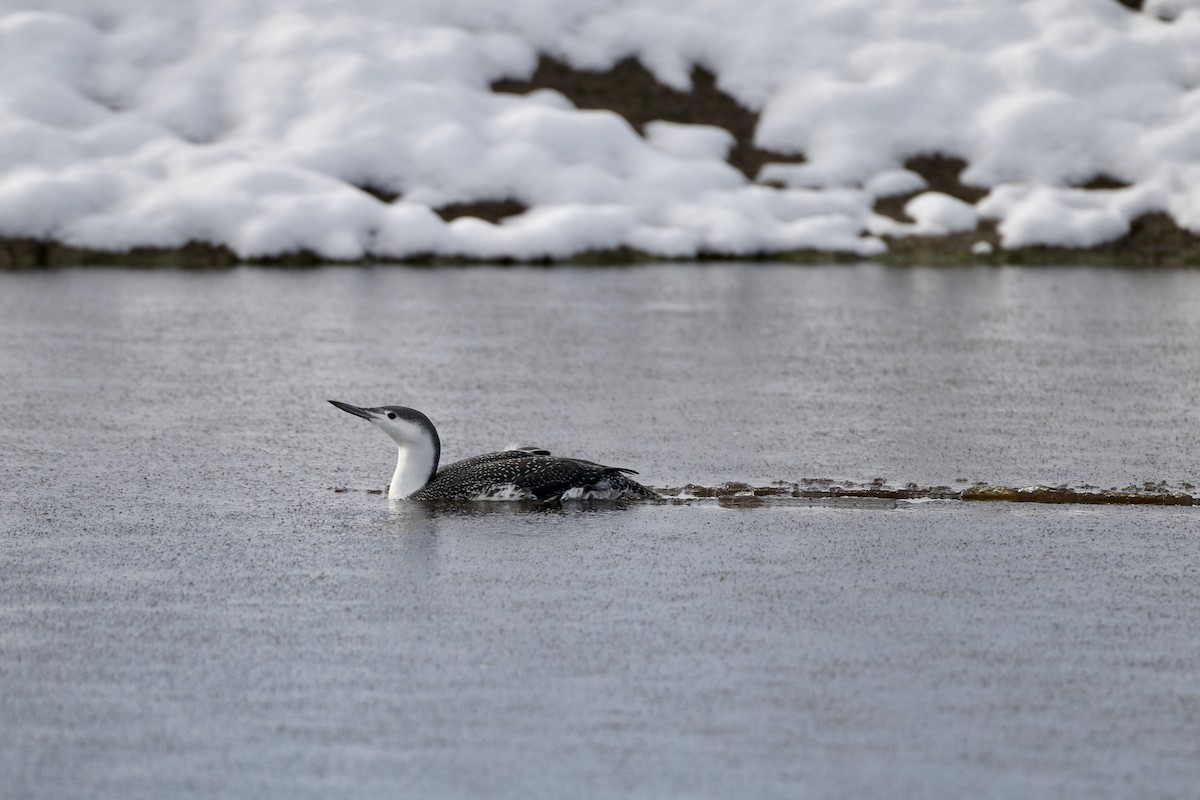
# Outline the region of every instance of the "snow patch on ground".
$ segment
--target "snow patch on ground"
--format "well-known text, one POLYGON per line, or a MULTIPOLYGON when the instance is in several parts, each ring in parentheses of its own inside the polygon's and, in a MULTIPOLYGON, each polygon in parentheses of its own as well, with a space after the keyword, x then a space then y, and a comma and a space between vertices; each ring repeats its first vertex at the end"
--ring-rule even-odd
POLYGON ((973 230, 978 222, 978 214, 972 205, 951 196, 938 192, 924 192, 906 203, 904 209, 906 214, 916 221, 916 233, 926 235, 940 235, 973 230))
POLYGON ((1200 4, 1194 0, 1151 0, 1140 14, 1108 0, 1056 0, 1018 4, 1005 0, 842 0, 676 3, 671 0, 515 0, 502 4, 297 0, 285 4, 184 0, 152 8, 130 0, 0 0, 0 236, 52 239, 86 248, 178 247, 192 240, 227 246, 244 258, 307 250, 331 259, 457 255, 479 258, 561 258, 592 250, 629 247, 664 256, 733 255, 810 248, 873 254, 885 249, 881 237, 970 231, 979 217, 995 220, 1006 248, 1040 244, 1085 247, 1120 238, 1138 215, 1158 210, 1200 233, 1200 4), (641 133, 612 112, 579 110, 557 91, 518 96, 490 92, 492 80, 530 76, 541 52, 600 71, 634 55, 666 85, 685 90, 697 63, 716 73, 719 87, 761 115, 755 144, 805 161, 765 166, 755 186, 725 161, 734 139, 720 128, 654 121, 641 133), (905 208, 916 224, 896 223, 871 212, 875 198, 923 192, 925 179, 902 168, 907 158, 934 153, 965 159, 964 183, 992 190, 975 206, 934 191, 916 196, 905 208), (498 225, 467 217, 445 223, 432 209, 454 203, 504 199, 521 202, 529 210, 498 225), (1072 188, 1100 176, 1128 187, 1095 192, 1072 188), (400 196, 389 205, 362 188, 400 196))

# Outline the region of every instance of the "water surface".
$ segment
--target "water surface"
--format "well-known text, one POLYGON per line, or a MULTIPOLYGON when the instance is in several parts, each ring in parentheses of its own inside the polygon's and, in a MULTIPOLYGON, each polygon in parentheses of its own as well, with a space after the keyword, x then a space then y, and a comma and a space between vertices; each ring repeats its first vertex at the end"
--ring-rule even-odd
POLYGON ((1200 532, 1194 509, 853 500, 727 507, 712 502, 531 511, 505 508, 412 511, 368 492, 387 483, 395 454, 379 432, 324 402, 413 405, 435 419, 449 459, 519 443, 635 468, 651 486, 818 481, 932 485, 1186 486, 1197 482, 1200 273, 1093 270, 810 268, 723 265, 634 269, 351 269, 160 272, 82 270, 0 275, 0 650, 0 795, 25 797, 632 796, 1189 796, 1200 780, 1200 532))

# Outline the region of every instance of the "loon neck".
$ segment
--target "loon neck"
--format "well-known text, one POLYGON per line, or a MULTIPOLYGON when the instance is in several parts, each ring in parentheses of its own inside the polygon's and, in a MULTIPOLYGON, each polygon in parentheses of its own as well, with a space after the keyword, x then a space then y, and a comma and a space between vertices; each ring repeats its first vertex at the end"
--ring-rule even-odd
POLYGON ((403 499, 424 487, 436 473, 440 452, 433 441, 419 445, 409 444, 401 445, 398 450, 397 464, 389 488, 388 495, 389 499, 403 499))

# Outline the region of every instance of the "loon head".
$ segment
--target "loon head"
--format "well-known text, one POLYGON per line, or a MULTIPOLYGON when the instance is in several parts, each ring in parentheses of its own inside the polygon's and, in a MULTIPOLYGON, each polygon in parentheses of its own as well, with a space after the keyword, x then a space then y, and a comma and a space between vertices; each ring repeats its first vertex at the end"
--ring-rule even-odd
POLYGON ((395 442, 399 450, 397 466, 389 487, 389 498, 396 499, 404 498, 423 487, 436 473, 440 455, 440 439, 432 422, 422 413, 411 408, 400 406, 391 406, 364 408, 341 402, 329 400, 331 404, 349 413, 367 420, 378 427, 395 442))

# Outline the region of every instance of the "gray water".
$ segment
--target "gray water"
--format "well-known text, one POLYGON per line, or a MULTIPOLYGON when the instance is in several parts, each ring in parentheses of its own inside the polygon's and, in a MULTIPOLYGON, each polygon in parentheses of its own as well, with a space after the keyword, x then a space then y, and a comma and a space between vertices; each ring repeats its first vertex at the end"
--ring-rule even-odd
POLYGON ((727 507, 712 503, 414 510, 369 493, 386 485, 395 453, 378 431, 324 402, 414 405, 435 419, 449 459, 521 443, 637 469, 652 487, 822 480, 931 485, 1191 486, 1199 481, 1200 273, 1182 271, 830 268, 698 266, 635 269, 246 269, 207 273, 82 270, 0 275, 0 797, 44 798, 241 797, 1191 797, 1200 781, 1200 533, 1195 509, 857 500, 727 507))

